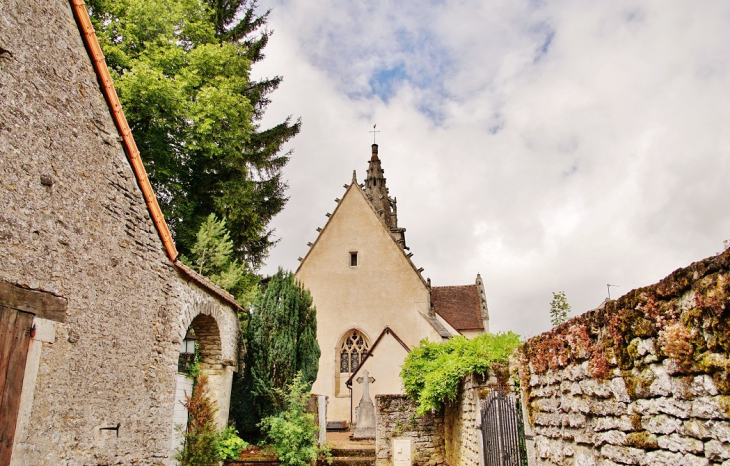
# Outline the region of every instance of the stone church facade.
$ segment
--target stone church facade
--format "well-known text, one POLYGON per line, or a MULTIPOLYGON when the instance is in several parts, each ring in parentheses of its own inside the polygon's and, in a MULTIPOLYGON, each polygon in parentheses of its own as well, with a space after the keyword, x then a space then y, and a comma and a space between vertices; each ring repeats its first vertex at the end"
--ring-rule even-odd
POLYGON ((298 268, 296 276, 312 294, 318 317, 318 341, 322 352, 317 379, 312 388, 313 393, 328 395, 327 419, 332 423, 356 423, 356 408, 362 396, 361 372, 366 370, 374 381, 369 387, 370 395, 403 393, 399 374, 404 358, 420 340, 442 341, 456 335, 474 336, 488 331, 488 310, 483 284, 479 275, 473 285, 449 287, 432 287, 412 261, 405 235, 406 229, 398 225, 397 200, 389 195, 377 145, 373 143, 366 178, 362 184, 358 184, 355 173, 341 200, 298 268))
POLYGON ((0 416, 0 465, 167 464, 171 463, 177 368, 181 342, 191 326, 199 338, 203 371, 209 374, 221 424, 227 420, 231 378, 237 363, 238 306, 231 296, 180 263, 143 171, 131 145, 128 127, 120 126, 103 61, 92 59, 95 37, 84 24, 83 0, 10 0, 0 4, 0 288, 0 394, 2 401, 0 416))

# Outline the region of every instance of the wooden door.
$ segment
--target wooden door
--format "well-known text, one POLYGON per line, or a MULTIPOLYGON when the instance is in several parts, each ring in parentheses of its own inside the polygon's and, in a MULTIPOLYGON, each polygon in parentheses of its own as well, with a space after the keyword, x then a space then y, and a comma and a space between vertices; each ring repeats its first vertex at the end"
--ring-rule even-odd
POLYGON ((18 311, 0 305, 0 465, 6 465, 10 463, 22 388, 27 355, 31 337, 30 333, 33 321, 33 314, 18 311))

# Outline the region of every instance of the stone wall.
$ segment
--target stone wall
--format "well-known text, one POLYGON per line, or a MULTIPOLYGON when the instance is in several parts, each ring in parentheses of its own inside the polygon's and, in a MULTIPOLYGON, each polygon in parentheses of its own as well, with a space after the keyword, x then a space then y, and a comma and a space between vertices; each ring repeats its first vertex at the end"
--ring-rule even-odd
POLYGON ((433 466, 446 464, 444 450, 444 422, 442 413, 417 416, 415 403, 404 395, 375 395, 376 423, 376 466, 393 465, 392 437, 410 437, 415 445, 414 466, 433 466))
POLYGON ((586 313, 528 341, 523 347, 520 374, 529 416, 534 429, 537 465, 685 464, 689 465, 730 464, 730 379, 728 375, 730 344, 730 250, 674 272, 656 285, 635 290, 597 310, 586 313))
POLYGON ((215 373, 223 404, 236 356, 237 317, 231 306, 180 273, 166 256, 124 152, 67 0, 6 0, 0 4, 0 146, 0 280, 34 290, 42 290, 68 299, 65 322, 42 322, 43 336, 27 363, 22 400, 31 400, 20 414, 12 464, 160 464, 168 461, 172 436, 172 416, 179 347, 187 327, 199 313, 213 317, 220 334, 218 347, 205 362, 215 373))
POLYGON ((480 409, 482 405, 481 400, 488 391, 484 384, 480 384, 477 377, 473 374, 463 379, 461 389, 457 398, 454 403, 446 405, 444 409, 445 454, 447 463, 451 465, 476 466, 480 465, 483 454, 482 446, 480 409))

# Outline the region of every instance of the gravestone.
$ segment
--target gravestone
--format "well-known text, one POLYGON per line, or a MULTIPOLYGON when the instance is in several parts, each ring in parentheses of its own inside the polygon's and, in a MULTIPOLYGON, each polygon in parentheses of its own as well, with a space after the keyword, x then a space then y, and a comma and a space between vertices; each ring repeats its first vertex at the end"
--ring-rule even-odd
POLYGON ((369 384, 375 382, 374 378, 369 377, 369 372, 365 370, 362 377, 357 378, 356 381, 363 384, 363 394, 358 406, 357 415, 356 426, 352 436, 353 439, 375 439, 375 411, 374 406, 369 394, 369 384))

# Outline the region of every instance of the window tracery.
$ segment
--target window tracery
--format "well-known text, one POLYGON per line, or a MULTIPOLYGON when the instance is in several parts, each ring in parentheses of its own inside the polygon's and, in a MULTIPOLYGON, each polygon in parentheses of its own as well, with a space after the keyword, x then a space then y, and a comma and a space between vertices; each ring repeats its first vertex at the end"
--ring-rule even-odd
POLYGON ((366 337, 360 332, 356 330, 352 330, 343 341, 340 350, 340 373, 345 374, 350 374, 355 371, 368 351, 369 347, 366 337))

